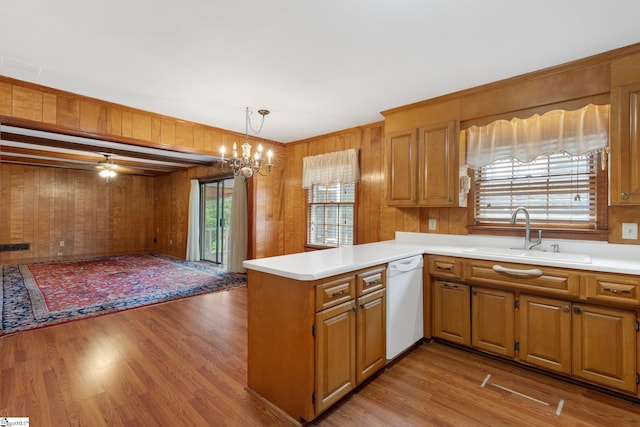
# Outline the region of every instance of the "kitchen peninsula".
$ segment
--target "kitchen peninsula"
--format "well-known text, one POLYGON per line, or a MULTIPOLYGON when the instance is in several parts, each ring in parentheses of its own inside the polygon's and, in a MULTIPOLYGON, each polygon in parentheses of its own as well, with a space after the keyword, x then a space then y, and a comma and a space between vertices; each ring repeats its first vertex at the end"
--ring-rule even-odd
POLYGON ((530 253, 508 249, 520 245, 523 239, 397 232, 396 240, 246 261, 248 272, 248 386, 294 419, 310 421, 387 364, 384 354, 384 322, 385 268, 389 262, 411 256, 425 254, 424 304, 425 338, 435 338, 463 345, 586 382, 637 398, 638 339, 636 330, 640 305, 640 250, 634 246, 592 242, 557 240, 544 241, 541 250, 530 253), (500 324, 488 324, 482 310, 505 312, 500 324), (463 325, 462 331, 452 331, 450 325, 463 325), (558 245, 560 252, 553 254, 552 245, 558 245), (463 310, 448 310, 455 305, 463 310))

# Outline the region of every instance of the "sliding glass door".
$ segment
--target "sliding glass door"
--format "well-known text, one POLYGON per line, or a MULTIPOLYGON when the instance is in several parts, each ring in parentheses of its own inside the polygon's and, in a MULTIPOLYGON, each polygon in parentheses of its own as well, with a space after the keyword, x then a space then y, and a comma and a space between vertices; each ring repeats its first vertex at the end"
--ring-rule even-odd
POLYGON ((206 182, 201 184, 201 245, 202 260, 210 261, 225 266, 227 262, 227 241, 232 200, 233 178, 229 178, 206 182))

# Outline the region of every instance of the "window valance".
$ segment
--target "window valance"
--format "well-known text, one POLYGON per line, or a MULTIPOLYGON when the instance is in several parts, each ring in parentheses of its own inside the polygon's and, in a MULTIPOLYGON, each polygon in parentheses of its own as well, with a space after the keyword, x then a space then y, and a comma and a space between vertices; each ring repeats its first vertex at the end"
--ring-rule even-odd
POLYGON ((318 184, 327 186, 333 183, 338 182, 342 184, 349 184, 358 182, 360 178, 359 174, 358 153, 358 149, 350 149, 342 151, 313 156, 308 156, 303 158, 303 170, 302 187, 306 189, 310 188, 314 184, 318 184))
POLYGON ((472 126, 467 131, 467 165, 475 169, 481 168, 497 160, 511 158, 527 164, 542 155, 561 152, 565 152, 573 156, 601 150, 608 146, 609 134, 609 105, 590 105, 575 111, 554 110, 541 115, 537 114, 526 119, 499 120, 484 126, 472 126))

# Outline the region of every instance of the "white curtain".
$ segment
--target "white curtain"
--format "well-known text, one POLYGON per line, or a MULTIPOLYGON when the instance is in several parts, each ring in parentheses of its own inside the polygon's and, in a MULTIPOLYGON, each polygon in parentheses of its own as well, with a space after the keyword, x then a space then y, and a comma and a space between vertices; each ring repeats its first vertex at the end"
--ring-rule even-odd
POLYGON ((237 273, 243 273, 247 270, 241 265, 247 256, 247 193, 246 178, 237 175, 234 179, 231 212, 228 249, 227 271, 237 273))
POLYGON ((335 182, 346 184, 359 182, 359 178, 358 149, 349 149, 342 151, 329 153, 320 155, 303 157, 303 169, 302 188, 309 189, 314 184, 318 184, 327 186, 335 182))
POLYGON ((537 114, 527 119, 498 120, 485 126, 472 126, 467 131, 467 166, 476 169, 488 165, 499 159, 515 159, 523 163, 529 163, 541 155, 562 152, 572 155, 579 155, 603 149, 608 146, 609 120, 609 105, 596 105, 590 104, 583 108, 575 111, 556 110, 550 111, 541 116, 537 114))
POLYGON ((191 183, 189 199, 188 227, 187 242, 186 259, 189 261, 200 261, 200 184, 198 179, 192 179, 191 183))

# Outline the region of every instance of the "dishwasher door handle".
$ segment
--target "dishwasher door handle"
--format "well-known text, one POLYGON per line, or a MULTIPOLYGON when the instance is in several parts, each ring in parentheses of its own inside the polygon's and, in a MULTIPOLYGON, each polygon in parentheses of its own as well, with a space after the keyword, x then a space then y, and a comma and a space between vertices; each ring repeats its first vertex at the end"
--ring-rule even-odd
POLYGON ((419 268, 423 267, 423 263, 422 256, 415 256, 417 257, 407 258, 407 259, 390 262, 387 268, 392 271, 405 272, 413 270, 419 268))

